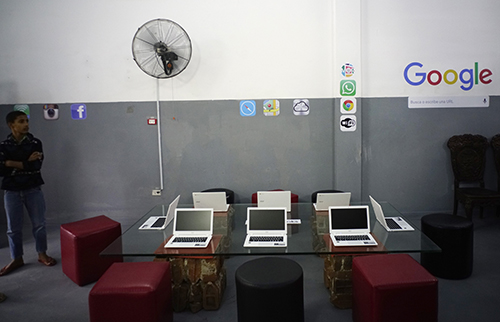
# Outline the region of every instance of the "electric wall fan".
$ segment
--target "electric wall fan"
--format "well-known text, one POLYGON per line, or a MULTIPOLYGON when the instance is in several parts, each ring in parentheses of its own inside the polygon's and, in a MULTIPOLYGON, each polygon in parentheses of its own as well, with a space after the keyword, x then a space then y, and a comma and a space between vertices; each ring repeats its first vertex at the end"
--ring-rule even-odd
POLYGON ((190 62, 192 50, 191 41, 185 30, 179 24, 167 19, 157 19, 147 22, 138 29, 133 38, 132 47, 133 57, 139 68, 149 75, 158 79, 174 77, 183 71, 190 62))

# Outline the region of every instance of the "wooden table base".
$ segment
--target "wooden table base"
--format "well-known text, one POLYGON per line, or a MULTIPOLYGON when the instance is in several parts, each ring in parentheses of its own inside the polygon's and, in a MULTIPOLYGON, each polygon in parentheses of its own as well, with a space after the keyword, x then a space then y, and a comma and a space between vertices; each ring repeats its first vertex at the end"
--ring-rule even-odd
MULTIPOLYGON (((171 265, 173 297, 173 308, 176 313, 188 309, 194 313, 202 309, 209 310, 217 310, 220 306, 222 297, 226 287, 226 271, 223 265, 224 258, 219 256, 208 259, 206 258, 168 258, 171 265)), ((158 258, 154 261, 163 261, 168 260, 165 258, 158 258)))

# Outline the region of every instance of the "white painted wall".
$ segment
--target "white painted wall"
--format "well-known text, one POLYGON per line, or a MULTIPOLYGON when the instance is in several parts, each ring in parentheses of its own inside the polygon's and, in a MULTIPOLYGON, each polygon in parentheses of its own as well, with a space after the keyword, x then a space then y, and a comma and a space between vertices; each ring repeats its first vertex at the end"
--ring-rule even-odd
POLYGON ((338 96, 340 67, 334 57, 342 57, 341 49, 349 45, 342 36, 349 27, 349 16, 361 17, 361 38, 360 45, 361 67, 356 72, 361 73, 364 97, 393 97, 420 95, 500 95, 500 62, 497 58, 500 44, 498 13, 500 9, 500 2, 493 0, 420 0, 360 0, 350 9, 348 0, 246 0, 242 1, 226 0, 105 0, 56 0, 44 1, 18 0, 0 2, 0 104, 147 101, 156 101, 156 80, 143 73, 132 59, 131 47, 132 37, 139 26, 152 19, 163 18, 174 20, 186 29, 193 42, 193 58, 187 69, 175 79, 160 81, 162 100, 213 100, 259 98, 325 98, 338 96), (492 83, 465 92, 459 88, 460 82, 453 84, 411 86, 404 81, 403 70, 412 60, 424 64, 422 71, 454 69, 458 72, 465 68, 473 68, 476 62, 492 71, 492 83), (338 8, 346 12, 334 12, 338 8))
POLYGON ((500 95, 500 61, 498 57, 500 50, 500 21, 498 17, 500 10, 500 2, 495 0, 421 0, 417 1, 407 0, 378 0, 374 1, 363 1, 362 12, 362 44, 364 97, 385 97, 422 95, 426 96, 465 95, 500 95), (473 69, 475 61, 479 63, 479 69, 488 68, 493 72, 491 84, 485 85, 479 84, 468 91, 460 89, 461 82, 450 85, 443 82, 439 85, 433 86, 426 83, 419 86, 411 86, 403 79, 403 71, 408 64, 417 61, 424 65, 422 69, 411 69, 413 75, 417 72, 426 72, 437 70, 443 73, 450 69, 454 70, 458 73, 464 69, 473 69))
POLYGON ((79 102, 148 101, 156 100, 156 80, 142 72, 133 61, 131 49, 132 39, 138 27, 150 20, 158 18, 170 19, 180 24, 192 38, 193 50, 192 61, 184 72, 174 79, 161 81, 161 100, 202 100, 253 97, 277 98, 301 96, 316 97, 332 97, 331 63, 331 1, 282 0, 272 1, 263 0, 239 1, 217 0, 204 1, 196 0, 173 1, 147 0, 88 0, 84 1, 66 0, 39 1, 19 0, 0 3, 0 27, 3 31, 0 36, 0 104, 56 102, 79 102))

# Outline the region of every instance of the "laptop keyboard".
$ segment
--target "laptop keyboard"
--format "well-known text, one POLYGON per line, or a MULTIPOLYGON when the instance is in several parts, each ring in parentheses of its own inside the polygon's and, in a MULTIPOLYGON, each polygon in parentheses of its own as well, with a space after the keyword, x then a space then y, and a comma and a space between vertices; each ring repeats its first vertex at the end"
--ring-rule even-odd
POLYGON ((361 241, 366 240, 370 240, 370 238, 366 235, 343 235, 339 236, 334 236, 337 241, 356 241, 360 240, 361 241))
POLYGON ((172 241, 175 243, 204 243, 207 239, 207 237, 177 237, 172 241))
POLYGON ((386 219, 386 222, 389 228, 392 229, 401 229, 401 226, 398 224, 392 219, 386 219))
POLYGON ((251 236, 249 239, 250 242, 283 242, 283 237, 281 236, 251 236))

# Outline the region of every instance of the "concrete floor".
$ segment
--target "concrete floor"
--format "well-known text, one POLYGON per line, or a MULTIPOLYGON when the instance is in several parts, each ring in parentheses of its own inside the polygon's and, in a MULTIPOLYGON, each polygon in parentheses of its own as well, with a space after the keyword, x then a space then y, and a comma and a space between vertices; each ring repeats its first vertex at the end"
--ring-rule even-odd
MULTIPOLYGON (((62 273, 60 261, 59 223, 48 223, 49 249, 48 253, 60 262, 53 267, 45 267, 37 262, 33 239, 27 226, 25 237, 25 266, 6 276, 0 277, 0 291, 8 296, 7 300, 0 304, 0 321, 67 321, 78 322, 89 321, 88 304, 88 294, 94 284, 79 287, 62 273)), ((474 216, 474 270, 472 276, 463 280, 453 280, 439 279, 439 321, 444 322, 470 321, 495 322, 500 320, 500 298, 497 293, 500 283, 500 218, 486 212, 484 220, 474 216)), ((305 321, 352 321, 351 309, 342 310, 335 308, 329 301, 328 293, 323 283, 323 259, 312 256, 292 256, 303 268, 304 274, 305 321)), ((252 257, 232 257, 225 261, 227 272, 227 287, 220 309, 216 311, 184 312, 174 314, 174 321, 193 322, 204 321, 233 322, 237 320, 234 272, 244 262, 252 257)), ((0 226, 0 266, 2 267, 10 261, 4 226, 0 226)), ((420 223, 420 216, 408 216, 413 223, 420 223)), ((143 261, 152 259, 143 258, 127 258, 127 261, 143 261)), ((122 228, 127 229, 132 223, 123 222, 122 228)), ((419 261, 419 254, 411 255, 419 261)))

